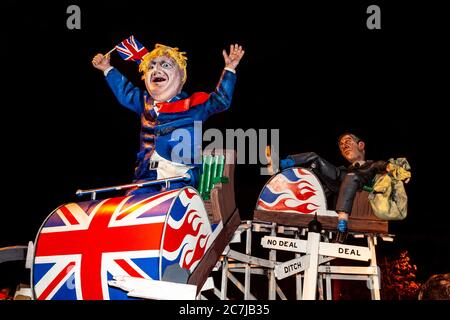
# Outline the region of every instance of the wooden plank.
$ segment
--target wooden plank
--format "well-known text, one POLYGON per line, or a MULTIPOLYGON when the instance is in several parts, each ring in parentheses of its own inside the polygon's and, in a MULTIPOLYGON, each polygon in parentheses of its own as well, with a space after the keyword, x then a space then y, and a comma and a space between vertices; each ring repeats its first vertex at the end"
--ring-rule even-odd
MULTIPOLYGON (((267 268, 274 268, 275 266, 275 262, 269 260, 248 255, 232 250, 230 250, 227 255, 227 257, 237 261, 246 262, 248 264, 242 264, 245 266, 249 264, 266 267, 267 268)), ((231 266, 231 263, 228 265, 231 266)))
POLYGON ((302 256, 302 257, 290 260, 286 262, 276 265, 274 269, 275 269, 275 275, 278 280, 284 279, 285 278, 303 271, 308 267, 309 260, 309 256, 306 255, 302 256))
MULTIPOLYGON (((307 227, 309 222, 313 219, 313 215, 302 214, 289 212, 282 212, 259 210, 254 210, 254 219, 270 222, 274 222, 283 225, 301 227, 307 227)), ((375 233, 385 234, 388 233, 388 223, 387 221, 371 219, 361 219, 352 215, 349 219, 349 230, 354 232, 375 233)), ((337 222, 337 217, 322 216, 318 216, 318 219, 321 224, 323 229, 332 231, 336 230, 337 222)))
POLYGON ((349 274, 369 275, 373 275, 377 274, 377 269, 373 267, 369 266, 368 267, 358 266, 319 266, 318 271, 320 273, 344 274, 351 275, 349 274))
POLYGON ((204 203, 206 212, 207 212, 209 220, 212 224, 216 224, 220 222, 221 221, 220 217, 218 217, 214 215, 215 211, 213 210, 211 201, 209 200, 205 200, 204 203))
POLYGON ((223 177, 229 178, 227 183, 216 183, 210 193, 211 201, 205 201, 205 204, 208 203, 208 214, 211 218, 213 223, 216 223, 220 221, 227 221, 236 209, 234 187, 234 175, 236 159, 236 152, 233 150, 223 149, 225 150, 215 150, 214 155, 224 155, 225 159, 223 177))
POLYGON ((366 191, 358 191, 356 194, 353 204, 351 215, 351 217, 356 218, 372 220, 381 221, 385 221, 380 219, 374 214, 370 204, 368 198, 369 193, 366 191))
POLYGON ((371 255, 369 248, 360 246, 348 245, 337 243, 331 243, 321 242, 319 246, 319 251, 320 255, 339 258, 363 261, 367 261, 370 259, 371 255))
POLYGON ((230 218, 224 225, 224 229, 220 233, 206 253, 198 265, 188 279, 187 283, 197 285, 198 293, 209 276, 211 272, 226 246, 227 246, 233 236, 235 231, 241 222, 238 209, 237 208, 230 218))
POLYGON ((303 253, 306 252, 307 246, 307 240, 294 239, 282 237, 268 236, 264 236, 261 240, 261 246, 264 248, 287 251, 303 253))

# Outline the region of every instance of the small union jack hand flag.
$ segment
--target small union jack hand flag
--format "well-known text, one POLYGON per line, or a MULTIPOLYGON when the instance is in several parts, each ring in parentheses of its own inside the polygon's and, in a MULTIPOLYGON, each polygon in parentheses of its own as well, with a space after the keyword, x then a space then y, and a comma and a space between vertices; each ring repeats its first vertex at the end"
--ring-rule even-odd
POLYGON ((139 64, 141 61, 143 57, 148 51, 144 46, 135 39, 133 35, 123 41, 119 44, 115 46, 115 48, 119 54, 124 60, 128 60, 135 61, 139 64))

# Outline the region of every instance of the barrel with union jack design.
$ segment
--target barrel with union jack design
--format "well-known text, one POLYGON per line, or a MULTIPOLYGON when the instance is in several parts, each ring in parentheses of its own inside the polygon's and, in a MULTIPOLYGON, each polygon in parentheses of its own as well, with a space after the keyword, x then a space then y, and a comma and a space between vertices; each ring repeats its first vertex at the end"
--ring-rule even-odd
POLYGON ((185 188, 150 194, 128 196, 66 204, 59 207, 50 214, 39 230, 35 243, 35 254, 32 271, 32 279, 33 293, 36 299, 90 300, 113 299, 131 299, 125 291, 108 285, 108 281, 117 276, 130 276, 161 281, 167 268, 174 266, 188 274, 192 273, 216 237, 223 227, 222 223, 210 224, 202 199, 194 188, 185 188))

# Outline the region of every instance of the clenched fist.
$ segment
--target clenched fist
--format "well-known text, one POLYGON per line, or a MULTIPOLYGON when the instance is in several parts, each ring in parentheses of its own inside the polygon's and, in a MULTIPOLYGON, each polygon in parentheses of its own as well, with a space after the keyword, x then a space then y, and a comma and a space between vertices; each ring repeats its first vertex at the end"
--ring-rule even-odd
POLYGON ((106 56, 100 53, 99 52, 92 60, 92 65, 97 69, 104 71, 111 66, 110 63, 110 56, 109 54, 107 55, 106 56))

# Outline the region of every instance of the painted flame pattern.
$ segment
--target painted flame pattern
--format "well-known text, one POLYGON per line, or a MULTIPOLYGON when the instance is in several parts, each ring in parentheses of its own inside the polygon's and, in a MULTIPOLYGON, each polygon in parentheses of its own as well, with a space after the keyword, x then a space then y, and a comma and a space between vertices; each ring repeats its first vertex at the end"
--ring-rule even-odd
POLYGON ((198 223, 196 228, 194 228, 194 221, 201 217, 200 216, 197 211, 192 209, 187 213, 183 223, 179 229, 172 228, 172 227, 169 223, 167 226, 165 237, 168 237, 169 241, 165 243, 165 250, 172 252, 176 250, 182 246, 183 241, 186 236, 190 235, 197 238, 202 222, 198 223), (192 220, 189 222, 190 218, 192 220))
POLYGON ((284 198, 276 203, 275 205, 268 205, 263 202, 260 199, 258 203, 261 208, 272 211, 295 211, 301 213, 307 214, 311 213, 319 207, 313 203, 305 203, 295 206, 291 206, 287 204, 291 203, 292 199, 284 198))
POLYGON ((265 187, 257 203, 259 209, 271 211, 285 211, 296 212, 304 214, 310 214, 317 210, 321 206, 315 200, 314 198, 317 194, 317 189, 311 182, 301 177, 304 176, 311 176, 307 171, 300 169, 293 169, 290 175, 292 180, 292 173, 294 173, 296 178, 293 182, 285 175, 281 173, 275 176, 265 187))
MULTIPOLYGON (((201 213, 195 209, 189 209, 183 219, 181 225, 178 227, 168 222, 165 233, 165 238, 171 241, 165 241, 164 248, 166 258, 173 260, 168 257, 176 255, 180 259, 179 263, 182 268, 190 270, 203 256, 207 248, 207 244, 211 234, 208 230, 210 229, 210 225, 206 226, 205 223, 210 224, 208 220, 204 221, 207 216, 202 217, 201 213)), ((190 201, 197 194, 190 194, 186 194, 190 201)))
POLYGON ((280 175, 281 179, 285 181, 277 181, 272 184, 268 187, 275 193, 281 194, 286 193, 286 190, 290 190, 292 193, 292 195, 300 201, 306 201, 315 195, 316 195, 316 190, 312 188, 312 184, 306 180, 302 180, 296 183, 288 181, 284 176, 280 175))

